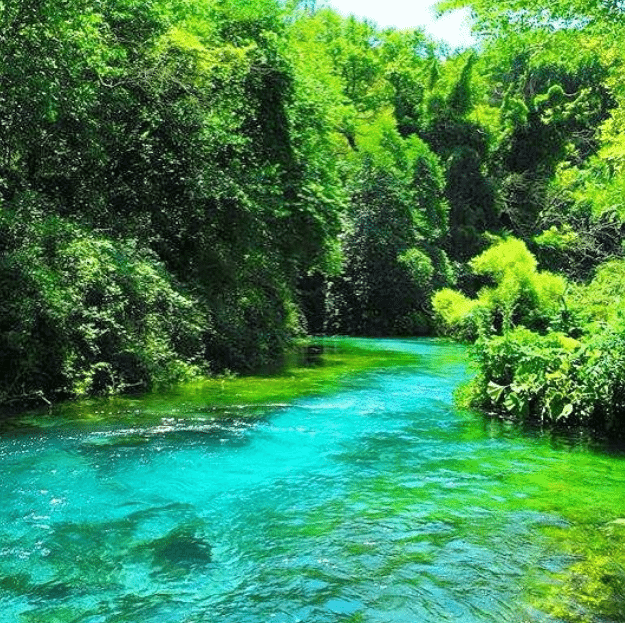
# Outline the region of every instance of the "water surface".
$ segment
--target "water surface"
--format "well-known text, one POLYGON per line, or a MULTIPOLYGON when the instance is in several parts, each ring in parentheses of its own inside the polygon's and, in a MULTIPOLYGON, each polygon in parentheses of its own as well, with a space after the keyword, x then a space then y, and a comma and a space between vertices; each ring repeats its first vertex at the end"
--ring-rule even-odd
POLYGON ((132 419, 58 423, 43 429, 12 427, 0 435, 0 618, 3 622, 88 623, 227 623, 320 623, 340 621, 379 623, 591 620, 622 621, 622 555, 612 553, 625 544, 625 465, 619 452, 603 452, 581 435, 557 436, 525 431, 453 409, 452 390, 467 377, 465 349, 445 342, 421 340, 361 340, 350 342, 377 354, 381 349, 402 354, 401 365, 386 365, 334 379, 333 390, 247 409, 244 404, 214 406, 208 396, 153 398, 132 401, 132 419))

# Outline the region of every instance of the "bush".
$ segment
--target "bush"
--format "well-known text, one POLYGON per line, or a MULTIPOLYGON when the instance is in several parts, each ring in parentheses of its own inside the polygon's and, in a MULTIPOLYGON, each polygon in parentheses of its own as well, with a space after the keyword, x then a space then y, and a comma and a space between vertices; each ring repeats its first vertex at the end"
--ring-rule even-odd
POLYGON ((459 292, 446 288, 435 293, 432 302, 433 308, 438 326, 445 333, 463 341, 471 341, 477 338, 480 323, 479 319, 482 308, 477 300, 470 299, 459 292))
POLYGON ((596 269, 593 280, 587 285, 578 287, 572 291, 569 302, 572 313, 578 318, 578 322, 586 326, 586 331, 590 333, 601 329, 606 323, 613 324, 618 320, 618 312, 622 309, 625 302, 625 260, 616 259, 605 262, 596 269))
POLYGON ((585 424, 616 434, 625 433, 625 323, 621 322, 619 326, 614 326, 585 342, 580 342, 555 331, 543 337, 522 327, 477 343, 476 349, 480 372, 472 386, 472 400, 475 405, 519 419, 562 424, 585 424))
POLYGON ((469 299, 460 293, 444 290, 435 295, 433 303, 442 331, 449 334, 475 338, 479 332, 486 334, 492 333, 499 334, 515 326, 523 326, 542 332, 546 331, 561 314, 568 285, 563 277, 547 272, 538 272, 536 260, 523 242, 514 238, 509 238, 498 241, 469 263, 475 274, 492 279, 494 287, 483 287, 478 293, 477 299, 469 299))
POLYGON ((196 301, 178 291, 154 256, 129 242, 121 243, 89 236, 79 228, 57 217, 38 218, 28 223, 7 210, 0 212, 0 241, 4 252, 0 260, 0 403, 35 396, 50 398, 116 392, 133 387, 144 389, 177 381, 197 373, 202 368, 203 334, 207 329, 207 320, 197 309, 196 301))
POLYGON ((475 349, 479 372, 466 393, 470 404, 517 419, 538 421, 544 423, 590 425, 615 434, 625 433, 625 318, 621 312, 625 289, 625 262, 618 260, 607 262, 598 269, 592 282, 586 286, 568 284, 561 276, 538 271, 535 259, 520 240, 508 239, 497 243, 469 263, 474 271, 493 279, 495 286, 482 288, 473 300, 454 290, 444 289, 435 294, 433 304, 437 319, 445 332, 461 339, 477 339, 475 349))
POLYGON ((519 327, 504 334, 479 341, 476 346, 480 373, 473 386, 476 404, 493 411, 502 412, 519 419, 525 420, 537 417, 541 421, 557 422, 570 419, 574 416, 581 420, 587 419, 588 414, 583 407, 584 388, 578 384, 577 373, 580 363, 580 343, 560 333, 552 333, 542 336, 523 327, 519 327))

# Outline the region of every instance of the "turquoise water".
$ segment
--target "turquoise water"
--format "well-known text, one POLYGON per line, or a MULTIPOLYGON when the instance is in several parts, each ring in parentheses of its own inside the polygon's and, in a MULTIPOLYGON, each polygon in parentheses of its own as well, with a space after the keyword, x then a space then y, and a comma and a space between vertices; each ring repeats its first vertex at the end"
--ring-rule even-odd
POLYGON ((361 340, 357 344, 412 353, 415 363, 345 376, 331 392, 255 410, 252 418, 224 409, 228 417, 217 421, 205 415, 211 409, 177 403, 158 423, 140 426, 59 424, 42 430, 6 430, 0 438, 0 618, 1 622, 144 623, 269 623, 357 621, 376 623, 526 621, 557 621, 536 605, 554 586, 559 594, 566 589, 566 572, 580 556, 564 536, 591 521, 604 525, 620 516, 625 470, 621 455, 596 452, 589 444, 522 431, 453 409, 451 392, 467 375, 464 349, 440 341, 361 340), (593 505, 575 483, 595 491, 602 505, 590 519, 581 511, 593 505))

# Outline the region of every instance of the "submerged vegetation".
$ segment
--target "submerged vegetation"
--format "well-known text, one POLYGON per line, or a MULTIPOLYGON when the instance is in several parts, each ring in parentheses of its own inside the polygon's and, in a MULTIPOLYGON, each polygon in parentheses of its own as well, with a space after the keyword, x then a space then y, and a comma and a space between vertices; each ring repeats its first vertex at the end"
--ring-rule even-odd
POLYGON ((625 175, 622 7, 605 2, 448 0, 440 10, 471 7, 478 42, 474 50, 452 51, 417 30, 384 29, 307 2, 268 0, 104 0, 16 1, 0 4, 0 391, 0 407, 18 407, 67 398, 143 390, 228 371, 247 373, 279 362, 298 336, 327 333, 383 336, 444 334, 475 343, 480 372, 469 391, 472 404, 513 417, 546 422, 591 424, 616 436, 625 429, 625 321, 622 317, 625 209, 622 200, 625 175))

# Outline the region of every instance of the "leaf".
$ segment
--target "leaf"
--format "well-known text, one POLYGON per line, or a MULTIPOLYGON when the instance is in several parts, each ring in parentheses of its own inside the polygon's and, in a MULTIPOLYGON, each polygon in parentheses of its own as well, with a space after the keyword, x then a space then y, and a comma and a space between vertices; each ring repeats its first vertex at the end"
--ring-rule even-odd
POLYGON ((567 419, 573 412, 573 405, 570 403, 566 403, 568 404, 565 404, 562 410, 556 419, 559 420, 563 419, 567 419))
POLYGON ((504 402, 506 409, 511 413, 526 419, 529 414, 529 398, 522 394, 513 391, 508 394, 504 402))
POLYGON ((503 386, 496 383, 491 380, 488 384, 486 391, 492 402, 495 404, 499 402, 507 386, 503 386))

